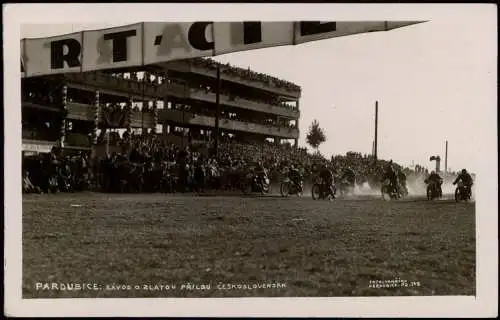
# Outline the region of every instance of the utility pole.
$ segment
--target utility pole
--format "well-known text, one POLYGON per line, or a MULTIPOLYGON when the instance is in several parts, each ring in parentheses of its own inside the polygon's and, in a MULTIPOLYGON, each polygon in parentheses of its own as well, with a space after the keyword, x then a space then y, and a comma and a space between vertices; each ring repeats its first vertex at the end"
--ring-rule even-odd
POLYGON ((446 139, 445 144, 445 173, 449 172, 448 171, 448 167, 447 165, 448 159, 448 142, 446 139))
POLYGON ((215 136, 215 155, 218 160, 219 157, 219 142, 220 132, 219 128, 220 108, 220 77, 220 67, 218 64, 217 69, 216 91, 216 107, 215 128, 214 132, 215 136))
POLYGON ((375 106, 375 128, 374 147, 374 157, 376 161, 378 158, 378 101, 376 101, 375 106))

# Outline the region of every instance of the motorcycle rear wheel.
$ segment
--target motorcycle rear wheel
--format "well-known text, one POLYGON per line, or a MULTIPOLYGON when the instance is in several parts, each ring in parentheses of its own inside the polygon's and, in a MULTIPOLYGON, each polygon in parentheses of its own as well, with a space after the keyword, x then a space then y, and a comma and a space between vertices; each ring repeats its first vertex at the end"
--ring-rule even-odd
POLYGON ((393 191, 394 190, 390 190, 390 188, 386 186, 382 186, 381 190, 382 200, 387 200, 386 197, 387 196, 388 196, 390 200, 394 200, 398 199, 398 193, 393 191))

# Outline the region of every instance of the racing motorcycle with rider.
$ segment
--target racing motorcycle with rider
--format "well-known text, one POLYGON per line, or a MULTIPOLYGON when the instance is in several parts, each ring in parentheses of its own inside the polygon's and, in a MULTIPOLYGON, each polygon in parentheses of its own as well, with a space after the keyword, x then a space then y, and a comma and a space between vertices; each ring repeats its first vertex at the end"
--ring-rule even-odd
POLYGON ((267 172, 262 163, 263 162, 259 162, 252 168, 250 168, 244 178, 244 181, 242 185, 243 192, 246 194, 254 192, 258 192, 262 194, 268 194, 270 191, 270 181, 267 172))
POLYGON ((424 181, 427 185, 426 193, 427 195, 428 200, 431 200, 442 197, 442 186, 443 180, 439 174, 438 174, 434 171, 432 171, 430 175, 424 181))
POLYGON ((314 200, 319 199, 327 199, 325 198, 335 199, 336 192, 336 188, 334 183, 334 179, 333 175, 332 170, 325 165, 321 165, 318 174, 318 182, 314 183, 312 189, 312 196, 314 200))
POLYGON ((285 197, 289 195, 296 195, 300 196, 303 191, 303 178, 301 173, 297 166, 292 164, 288 170, 284 181, 282 181, 280 189, 282 196, 285 197))
POLYGON ((392 162, 391 160, 387 166, 386 165, 385 171, 382 177, 382 183, 381 190, 382 196, 383 198, 385 194, 388 194, 391 199, 396 199, 400 198, 401 194, 400 195, 398 184, 399 186, 397 175, 393 167, 392 162))
POLYGON ((356 179, 356 175, 354 171, 351 167, 347 167, 340 178, 338 189, 341 195, 344 195, 349 193, 353 193, 354 191, 356 179))
POLYGON ((472 189, 473 181, 472 176, 468 173, 466 169, 463 169, 453 183, 453 185, 458 185, 455 191, 455 200, 458 202, 462 200, 466 201, 470 200, 471 196, 472 196, 472 192, 471 187, 472 189))

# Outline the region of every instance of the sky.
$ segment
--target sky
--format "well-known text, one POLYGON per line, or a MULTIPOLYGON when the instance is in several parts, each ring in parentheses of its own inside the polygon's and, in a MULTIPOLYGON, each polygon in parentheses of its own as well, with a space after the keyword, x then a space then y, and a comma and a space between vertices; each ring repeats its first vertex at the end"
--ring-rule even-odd
MULTIPOLYGON (((308 128, 313 120, 317 119, 326 133, 327 141, 318 148, 323 155, 328 156, 353 151, 371 155, 374 133, 375 101, 379 100, 379 119, 378 158, 391 159, 404 165, 419 164, 431 169, 435 166, 429 160, 429 156, 440 155, 442 160, 440 169, 444 169, 445 141, 449 142, 448 157, 448 168, 456 171, 465 168, 474 172, 479 168, 482 150, 480 140, 486 138, 481 123, 485 118, 496 117, 496 60, 497 54, 496 21, 487 16, 468 10, 458 10, 452 14, 443 15, 428 22, 386 32, 354 35, 291 46, 262 49, 228 54, 214 57, 219 61, 265 73, 294 82, 302 87, 299 146, 306 146, 305 139, 308 128)), ((106 28, 141 21, 141 19, 117 22, 49 25, 45 24, 21 25, 21 38, 43 37, 91 29, 106 28)))

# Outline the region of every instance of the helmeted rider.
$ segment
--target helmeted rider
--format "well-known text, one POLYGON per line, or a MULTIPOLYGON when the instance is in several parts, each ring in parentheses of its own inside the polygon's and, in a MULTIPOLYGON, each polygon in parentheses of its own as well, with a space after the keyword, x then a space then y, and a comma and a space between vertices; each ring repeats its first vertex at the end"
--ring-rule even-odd
POLYGON ((392 190, 397 190, 398 182, 398 178, 396 173, 393 167, 392 162, 391 160, 386 167, 385 170, 383 177, 383 181, 387 179, 390 181, 390 186, 392 190))
POLYGON ((264 166, 263 165, 262 161, 259 161, 256 166, 254 171, 255 177, 257 177, 259 179, 264 179, 266 176, 267 178, 267 172, 264 166))
POLYGON ((321 165, 319 172, 319 176, 320 178, 323 182, 323 187, 329 188, 329 189, 331 193, 332 197, 335 197, 335 192, 333 184, 334 184, 334 179, 333 174, 331 169, 330 169, 325 165, 321 165))
POLYGON ((298 168, 293 164, 289 167, 288 176, 298 189, 300 191, 302 191, 302 176, 298 168))
POLYGON ((462 169, 461 173, 458 176, 453 183, 453 185, 457 184, 460 180, 462 182, 467 189, 470 195, 472 184, 473 186, 473 181, 472 176, 468 173, 466 169, 462 169))
POLYGON ((436 183, 436 185, 438 188, 439 196, 442 197, 442 186, 443 180, 435 171, 431 171, 431 174, 423 181, 428 184, 432 183, 436 183))
POLYGON ((351 167, 347 167, 344 171, 341 177, 342 182, 344 180, 348 182, 352 185, 356 184, 355 183, 356 175, 354 171, 351 167))
POLYGON ((397 179, 401 188, 402 188, 402 192, 403 190, 406 195, 408 191, 407 189, 406 180, 406 175, 402 169, 399 169, 397 172, 397 179))

